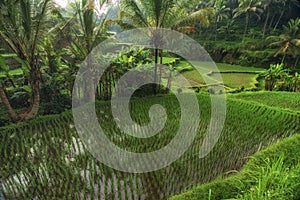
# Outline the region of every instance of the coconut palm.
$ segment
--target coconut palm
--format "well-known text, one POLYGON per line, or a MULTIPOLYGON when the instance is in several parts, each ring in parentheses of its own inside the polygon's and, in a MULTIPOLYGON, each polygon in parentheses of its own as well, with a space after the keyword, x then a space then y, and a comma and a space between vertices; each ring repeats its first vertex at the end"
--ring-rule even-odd
MULTIPOLYGON (((261 3, 261 7, 263 8, 263 12, 266 13, 263 31, 262 33, 262 37, 264 38, 267 30, 268 28, 268 22, 270 28, 275 18, 276 14, 279 14, 279 16, 274 29, 275 30, 282 17, 288 6, 285 5, 288 3, 287 0, 262 0, 261 3), (271 13, 273 17, 269 21, 271 13)), ((288 1, 292 1, 294 0, 290 0, 288 1)), ((288 5, 290 5, 289 3, 288 5)))
MULTIPOLYGON (((20 119, 29 119, 35 117, 38 111, 40 102, 40 87, 41 75, 40 68, 42 64, 40 53, 40 47, 48 30, 50 12, 53 4, 51 0, 2 0, 0 3, 0 39, 2 39, 8 48, 18 56, 22 62, 22 64, 29 70, 28 79, 32 90, 31 107, 24 113, 20 114, 20 119)), ((8 102, 2 100, 6 99, 3 85, 1 85, 0 92, 2 103, 6 103, 8 112, 12 112, 8 107, 8 102)), ((17 116, 14 114, 10 113, 11 119, 16 120, 17 116)))
POLYGON ((87 58, 87 64, 88 68, 85 76, 90 78, 85 78, 85 82, 84 86, 85 96, 89 101, 93 101, 95 97, 94 90, 96 86, 92 78, 93 68, 93 62, 92 57, 88 57, 89 53, 102 41, 107 38, 107 31, 105 23, 106 15, 105 13, 100 13, 102 9, 106 6, 106 1, 86 0, 72 2, 70 6, 72 10, 73 16, 67 18, 63 18, 63 25, 60 29, 61 32, 66 35, 70 34, 67 30, 71 30, 71 35, 70 48, 77 62, 81 62, 87 58))
POLYGON ((289 10, 293 7, 297 6, 298 8, 300 5, 300 4, 299 0, 276 0, 275 2, 277 6, 276 7, 275 13, 276 11, 279 12, 280 12, 278 19, 277 19, 274 27, 273 30, 276 30, 278 26, 282 20, 287 11, 289 10))
POLYGON ((228 15, 230 10, 226 5, 226 4, 225 0, 215 0, 213 6, 214 13, 215 33, 215 42, 217 37, 218 22, 223 21, 221 20, 226 19, 230 16, 228 15))
POLYGON ((264 25, 262 36, 264 39, 265 35, 265 34, 267 30, 267 25, 269 20, 271 9, 270 11, 271 4, 275 1, 271 0, 263 0, 262 3, 263 10, 267 13, 266 14, 264 25))
MULTIPOLYGON (((122 0, 121 3, 121 10, 120 15, 122 24, 129 24, 129 26, 138 28, 143 27, 150 27, 156 29, 164 27, 166 22, 166 18, 170 15, 171 11, 175 4, 175 1, 171 0, 156 0, 144 1, 126 0, 122 0)), ((155 47, 154 53, 155 58, 154 81, 156 84, 157 80, 157 66, 158 62, 159 50, 158 46, 159 40, 152 40, 155 47)), ((154 95, 157 91, 156 85, 153 85, 153 89, 154 95)), ((153 32, 153 36, 156 34, 153 32)))
MULTIPOLYGON (((126 28, 139 28, 144 27, 153 28, 153 36, 157 35, 155 31, 160 28, 165 28, 178 29, 178 28, 197 21, 208 24, 209 22, 212 11, 212 9, 201 9, 191 13, 188 13, 186 9, 177 5, 181 3, 174 0, 149 0, 145 1, 137 0, 122 0, 121 5, 120 20, 117 22, 122 26, 126 28)), ((157 82, 157 68, 159 52, 158 46, 159 44, 159 39, 152 41, 155 47, 154 52, 155 63, 154 76, 154 82, 157 82)), ((157 93, 156 88, 154 88, 154 93, 157 93)), ((162 59, 162 53, 161 56, 162 59)))
POLYGON ((239 6, 234 11, 234 18, 236 18, 243 14, 247 15, 246 16, 245 21, 245 27, 243 37, 243 43, 246 35, 249 23, 250 13, 251 13, 255 14, 258 18, 259 19, 260 19, 260 15, 263 11, 264 10, 260 7, 261 5, 261 1, 255 0, 239 0, 239 6))
POLYGON ((296 18, 298 19, 292 19, 289 21, 287 26, 283 25, 283 33, 278 36, 271 36, 266 38, 272 42, 268 45, 270 46, 274 46, 279 47, 278 51, 274 54, 275 57, 279 55, 279 54, 283 54, 283 56, 281 62, 283 63, 288 53, 291 53, 294 58, 298 57, 297 58, 295 64, 296 67, 298 60, 299 62, 300 38, 300 18, 296 18))

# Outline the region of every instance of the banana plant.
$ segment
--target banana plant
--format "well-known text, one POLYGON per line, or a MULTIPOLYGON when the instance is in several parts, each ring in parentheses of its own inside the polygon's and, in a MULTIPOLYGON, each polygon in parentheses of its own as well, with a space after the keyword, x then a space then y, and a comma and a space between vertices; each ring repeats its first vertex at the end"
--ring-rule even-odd
POLYGON ((284 64, 282 63, 280 64, 270 64, 270 68, 264 72, 262 74, 265 80, 265 90, 269 90, 272 91, 275 87, 278 81, 279 80, 286 75, 287 71, 284 68, 284 64))

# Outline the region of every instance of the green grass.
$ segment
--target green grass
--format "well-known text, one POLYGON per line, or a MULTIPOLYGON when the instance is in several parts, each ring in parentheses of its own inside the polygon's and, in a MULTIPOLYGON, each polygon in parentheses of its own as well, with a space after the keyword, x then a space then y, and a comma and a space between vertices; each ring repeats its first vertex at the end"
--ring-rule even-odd
POLYGON ((299 159, 300 155, 300 135, 298 134, 294 136, 286 139, 252 156, 247 163, 238 174, 230 176, 226 178, 221 177, 214 181, 203 185, 198 186, 190 190, 171 198, 173 200, 196 200, 201 199, 220 200, 224 199, 253 200, 266 200, 277 199, 286 200, 299 199, 300 195, 300 186, 299 182, 300 178, 300 163, 299 159))
MULTIPOLYGON (((3 192, 8 199, 73 199, 92 198, 115 199, 118 195, 122 195, 121 199, 130 199, 130 196, 142 196, 148 199, 165 199, 201 184, 209 182, 231 170, 239 170, 247 162, 247 157, 277 141, 299 132, 300 128, 299 122, 300 114, 283 111, 235 99, 228 99, 227 104, 227 116, 222 133, 213 150, 206 157, 199 159, 199 153, 205 132, 210 121, 211 103, 209 95, 198 95, 201 118, 197 134, 193 143, 185 153, 176 161, 166 168, 153 172, 142 174, 135 174, 118 172, 98 162, 85 148, 75 129, 71 112, 66 112, 60 115, 43 117, 20 124, 0 128, 0 173, 3 185, 3 192), (122 187, 122 182, 126 182, 127 187, 122 187)), ((165 108, 168 118, 163 130, 158 134, 148 139, 138 139, 124 133, 118 129, 111 112, 111 105, 109 101, 96 103, 97 116, 102 128, 106 131, 106 136, 114 143, 120 147, 135 152, 145 152, 157 150, 169 143, 176 134, 180 123, 180 106, 176 98, 172 95, 163 95, 159 97, 133 98, 131 102, 131 113, 133 120, 145 125, 149 120, 148 112, 151 105, 160 104, 165 108)), ((189 120, 196 118, 191 114, 189 120)))
POLYGON ((284 109, 287 109, 291 111, 296 111, 300 112, 300 93, 284 92, 276 92, 262 91, 260 92, 251 92, 235 94, 230 94, 230 96, 229 97, 248 101, 252 101, 256 102, 272 107, 276 107, 284 109))

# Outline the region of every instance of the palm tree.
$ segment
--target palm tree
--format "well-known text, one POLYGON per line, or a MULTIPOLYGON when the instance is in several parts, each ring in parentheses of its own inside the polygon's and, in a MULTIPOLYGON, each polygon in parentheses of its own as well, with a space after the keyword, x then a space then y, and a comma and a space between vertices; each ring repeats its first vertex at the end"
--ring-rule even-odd
POLYGON ((0 83, 0 99, 4 107, 9 115, 10 119, 12 119, 14 122, 18 117, 11 105, 9 101, 5 92, 5 90, 1 82, 0 83))
POLYGON ((296 66, 299 59, 300 37, 300 18, 296 18, 298 19, 292 19, 289 21, 287 26, 283 25, 283 32, 281 35, 277 36, 271 36, 266 39, 271 40, 271 42, 268 46, 275 46, 279 47, 278 51, 274 54, 275 57, 279 55, 279 54, 283 54, 283 56, 281 62, 284 63, 286 57, 289 52, 290 52, 295 59, 297 57, 295 64, 295 66, 296 66))
POLYGON ((273 2, 273 0, 263 0, 262 2, 264 11, 266 11, 267 12, 265 20, 264 25, 262 36, 263 39, 265 36, 266 31, 267 29, 267 25, 269 20, 270 14, 270 7, 273 2))
MULTIPOLYGON (((159 36, 157 35, 155 30, 162 28, 166 28, 177 29, 182 26, 189 24, 192 22, 199 21, 203 23, 209 23, 209 18, 211 15, 211 9, 201 9, 192 13, 188 13, 186 9, 182 7, 177 6, 178 2, 174 0, 149 0, 145 1, 139 0, 122 0, 121 3, 121 8, 119 24, 124 27, 137 28, 144 27, 153 28, 152 36, 154 38, 158 36, 157 40, 152 41, 155 47, 154 52, 155 67, 154 72, 154 82, 157 83, 157 68, 159 53, 158 44, 159 46, 159 36)), ((157 91, 156 85, 154 85, 153 90, 155 95, 157 91)), ((162 57, 162 51, 161 53, 161 59, 162 57)), ((161 61, 162 64, 162 58, 161 61)))
POLYGON ((228 13, 230 10, 226 5, 226 4, 225 0, 216 0, 215 2, 214 0, 213 9, 214 13, 215 33, 215 42, 217 37, 218 22, 222 21, 223 19, 227 19, 229 17, 228 13))
POLYGON ((96 85, 91 77, 94 70, 93 65, 93 61, 92 57, 88 56, 93 49, 101 42, 107 37, 105 21, 106 14, 100 13, 100 10, 106 5, 106 1, 84 0, 80 0, 82 1, 77 1, 71 4, 72 10, 74 11, 74 15, 71 17, 62 19, 64 20, 63 26, 60 29, 65 35, 70 34, 67 30, 71 30, 72 38, 70 42, 71 43, 70 48, 73 54, 76 58, 77 62, 81 62, 87 58, 87 64, 88 68, 84 79, 85 82, 84 87, 85 96, 89 101, 93 101, 95 97, 94 90, 96 85), (96 3, 99 2, 99 4, 96 3))
POLYGON ((262 8, 260 8, 261 4, 261 1, 253 0, 239 0, 239 6, 234 11, 234 18, 236 18, 243 14, 247 15, 246 16, 245 20, 245 27, 243 36, 243 40, 242 40, 244 43, 245 36, 247 32, 249 21, 250 16, 250 12, 254 13, 258 18, 259 19, 260 19, 260 15, 259 14, 263 12, 262 8))
MULTIPOLYGON (((136 28, 144 27, 155 28, 152 34, 154 39, 155 37, 155 33, 157 37, 155 30, 160 28, 165 27, 165 23, 167 22, 166 18, 170 15, 171 11, 175 4, 175 0, 159 0, 141 1, 128 0, 121 1, 121 14, 120 12, 121 21, 124 22, 123 24, 129 24, 133 27, 138 27, 136 28)), ((157 83, 157 68, 159 52, 159 38, 156 38, 158 40, 152 40, 153 45, 155 46, 154 53, 155 61, 154 78, 154 82, 157 83)), ((157 90, 156 85, 153 85, 153 93, 156 94, 157 90)))
POLYGON ((278 5, 276 7, 276 11, 279 11, 280 13, 280 14, 274 27, 273 30, 276 30, 282 19, 285 13, 293 7, 297 6, 298 8, 300 5, 300 4, 299 0, 277 0, 274 2, 278 5))
MULTIPOLYGON (((15 53, 22 61, 24 66, 28 67, 29 73, 28 79, 32 90, 31 107, 27 112, 20 114, 21 120, 35 117, 38 111, 40 102, 40 89, 41 73, 40 68, 42 63, 40 55, 40 45, 42 44, 44 37, 47 33, 49 23, 48 22, 48 18, 51 10, 52 4, 51 0, 2 0, 0 3, 0 37, 11 51, 15 53)), ((0 90, 1 99, 8 99, 5 95, 3 85, 1 85, 0 90)), ((10 116, 15 121, 17 117, 11 113, 10 116)), ((8 106, 9 102, 6 102, 8 112, 12 112, 11 111, 8 106)))

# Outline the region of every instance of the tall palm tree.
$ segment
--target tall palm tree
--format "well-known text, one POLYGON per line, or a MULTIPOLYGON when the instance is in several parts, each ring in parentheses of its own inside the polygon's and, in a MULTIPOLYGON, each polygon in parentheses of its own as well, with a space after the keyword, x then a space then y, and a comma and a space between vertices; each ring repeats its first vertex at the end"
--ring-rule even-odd
POLYGON ((245 35, 246 35, 249 23, 250 13, 251 13, 255 14, 258 18, 259 19, 260 19, 260 15, 258 15, 264 11, 262 10, 264 9, 260 8, 261 4, 261 1, 255 0, 239 0, 239 6, 234 11, 234 18, 236 18, 243 14, 247 15, 246 16, 245 21, 245 27, 243 36, 243 40, 242 40, 244 43, 245 35))
POLYGON ((100 13, 104 6, 106 6, 106 1, 102 0, 97 1, 95 0, 80 0, 82 1, 77 1, 71 4, 72 11, 74 15, 68 18, 63 18, 64 22, 60 30, 66 35, 70 34, 67 30, 71 30, 71 35, 70 48, 72 52, 76 58, 78 62, 81 62, 87 58, 87 66, 88 66, 85 77, 89 77, 81 81, 85 81, 84 87, 85 96, 89 101, 93 101, 95 97, 94 90, 96 85, 91 77, 94 69, 93 66, 93 61, 92 57, 88 57, 91 51, 101 42, 106 38, 106 23, 105 25, 106 13, 100 13))
POLYGON ((298 19, 292 19, 288 22, 287 26, 283 25, 283 33, 278 36, 268 36, 270 37, 266 38, 272 42, 268 45, 271 46, 275 46, 279 47, 278 51, 274 54, 275 57, 279 55, 279 54, 283 54, 283 56, 281 62, 283 63, 288 53, 291 53, 294 58, 298 57, 297 58, 295 64, 296 66, 299 58, 300 42, 300 18, 296 18, 298 19))
MULTIPOLYGON (((119 24, 124 25, 122 26, 133 28, 137 28, 146 27, 154 29, 153 36, 156 34, 155 30, 162 28, 167 28, 176 29, 180 27, 191 23, 192 22, 199 21, 203 23, 208 23, 211 15, 211 9, 201 9, 192 13, 188 13, 186 9, 183 7, 176 6, 181 3, 174 0, 149 0, 145 1, 139 0, 122 0, 121 3, 121 8, 119 24)), ((158 44, 154 39, 154 58, 155 62, 154 77, 154 82, 157 83, 157 68, 159 53, 158 44)), ((157 91, 156 86, 154 86, 153 90, 155 94, 157 91)))
POLYGON ((226 5, 226 4, 225 0, 216 0, 213 5, 214 15, 215 21, 214 19, 215 27, 215 42, 217 37, 218 22, 222 21, 223 19, 227 19, 229 17, 228 13, 230 10, 226 5))
POLYGON ((279 17, 277 19, 274 27, 273 30, 276 30, 283 18, 284 14, 293 7, 300 7, 300 3, 299 0, 276 0, 275 2, 277 6, 276 5, 276 10, 280 12, 279 17))
MULTIPOLYGON (((166 18, 170 15, 171 11, 175 4, 175 0, 152 0, 146 1, 126 0, 122 0, 121 3, 121 11, 120 13, 121 21, 125 22, 125 23, 137 28, 144 27, 154 28, 153 35, 154 39, 156 32, 154 31, 160 28, 165 27, 165 23, 167 22, 166 18)), ((154 82, 157 83, 157 68, 159 52, 159 47, 158 49, 159 42, 159 38, 156 38, 158 40, 152 40, 154 47, 155 45, 154 54, 155 65, 154 74, 154 82)), ((157 91, 156 85, 153 85, 153 91, 155 95, 157 91)))
POLYGON ((267 25, 269 20, 271 9, 270 11, 271 4, 275 1, 271 0, 263 0, 262 3, 263 5, 262 6, 264 11, 267 12, 266 15, 264 25, 262 36, 263 39, 265 36, 265 34, 267 30, 267 25))
MULTIPOLYGON (((0 5, 0 39, 2 39, 10 50, 16 54, 22 61, 24 66, 28 67, 29 73, 28 79, 32 90, 31 107, 24 113, 20 114, 20 119, 29 119, 35 117, 38 111, 40 102, 40 87, 41 75, 40 68, 42 64, 40 54, 40 45, 42 44, 44 37, 47 33, 49 27, 48 18, 53 5, 51 0, 1 0, 0 5)), ((6 99, 3 85, 1 85, 0 90, 1 99, 6 99)), ((10 115, 13 120, 16 120, 16 115, 10 115)))

